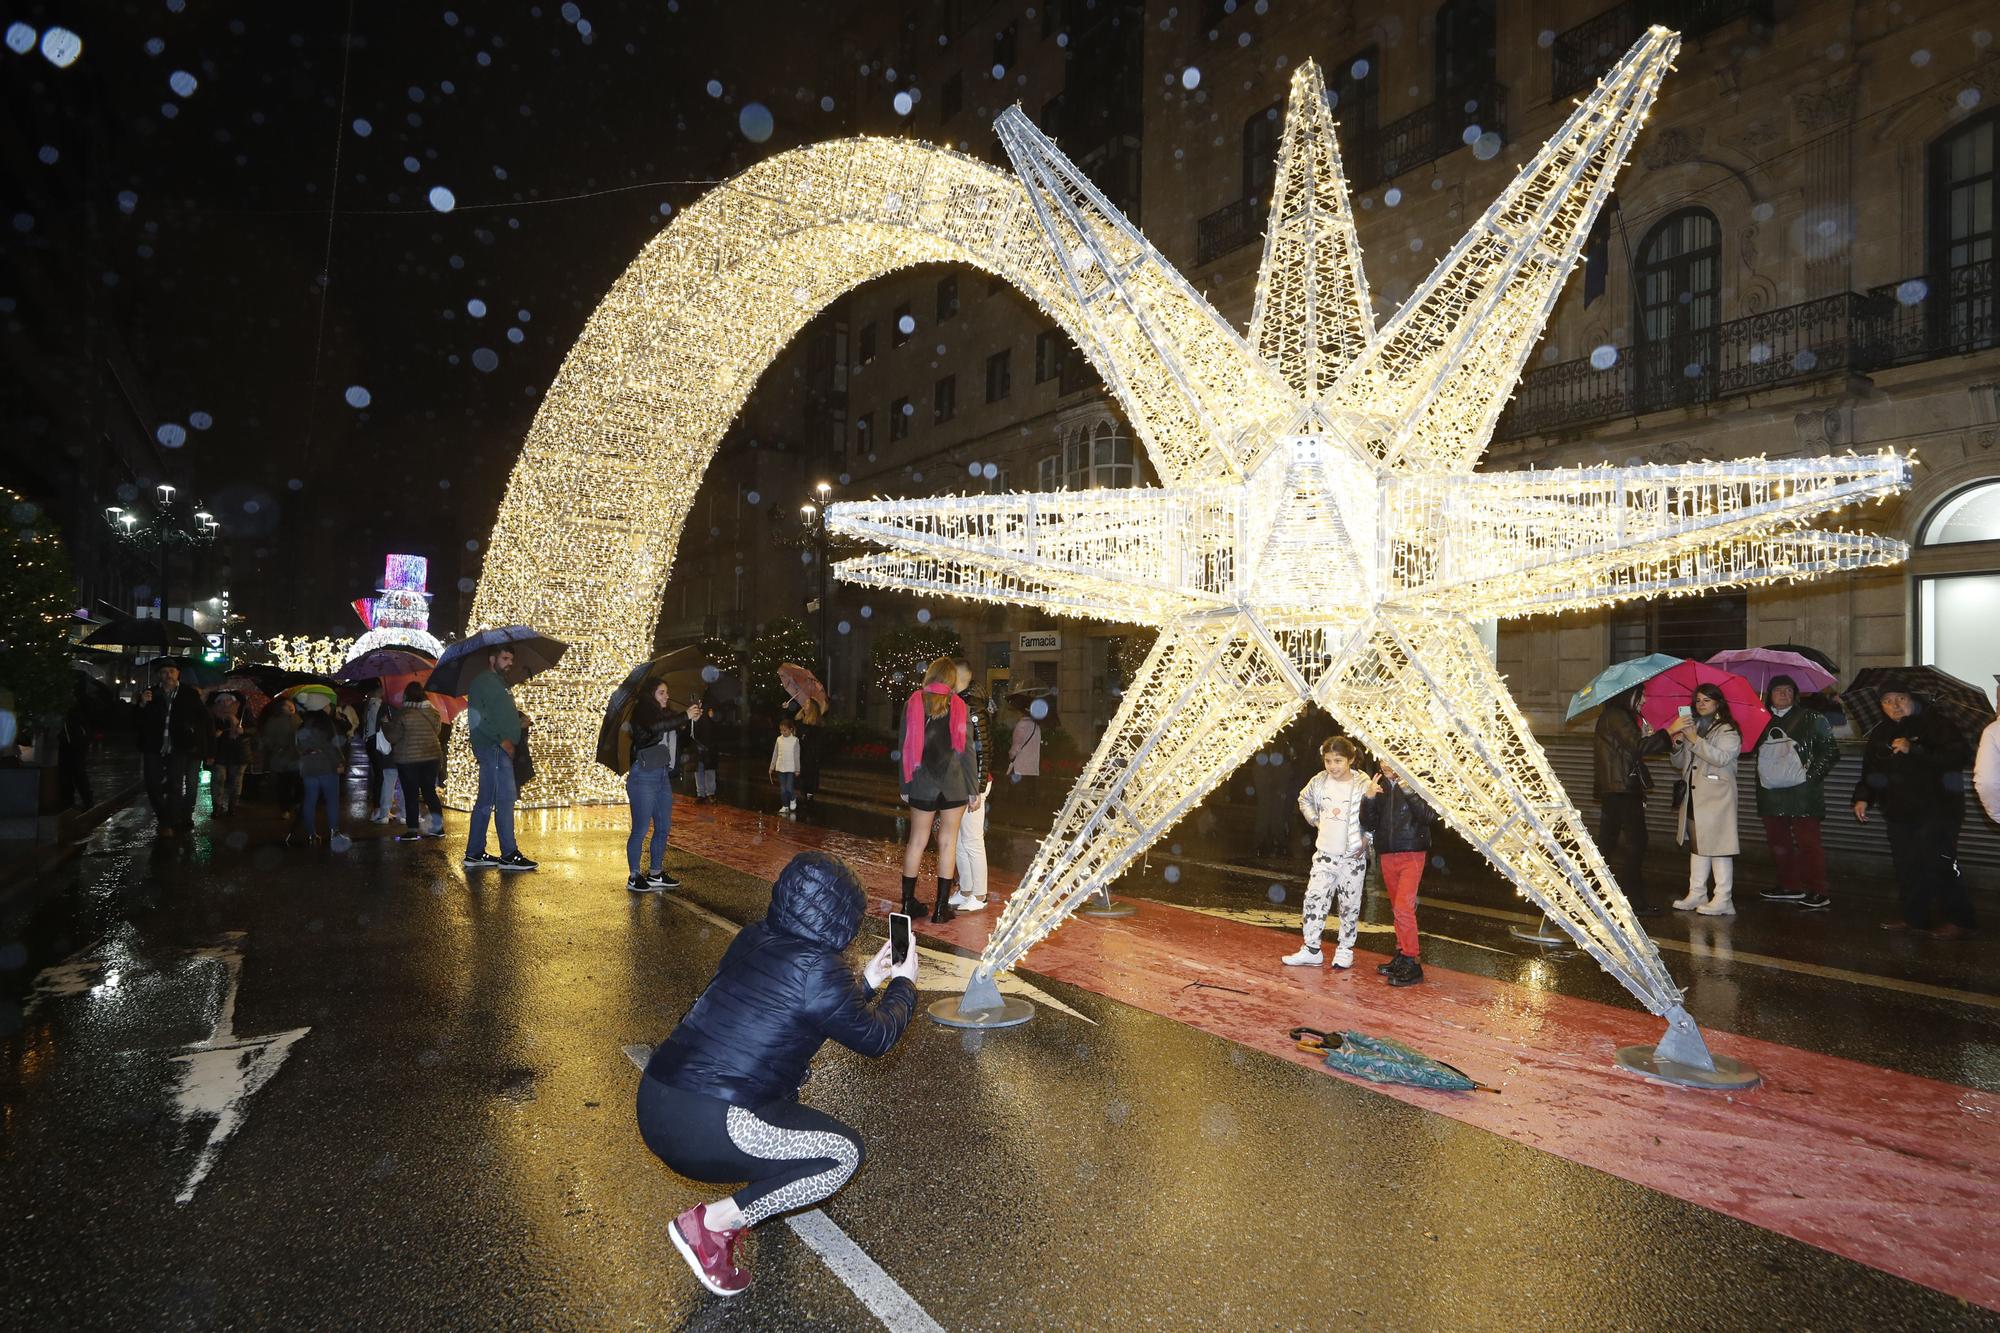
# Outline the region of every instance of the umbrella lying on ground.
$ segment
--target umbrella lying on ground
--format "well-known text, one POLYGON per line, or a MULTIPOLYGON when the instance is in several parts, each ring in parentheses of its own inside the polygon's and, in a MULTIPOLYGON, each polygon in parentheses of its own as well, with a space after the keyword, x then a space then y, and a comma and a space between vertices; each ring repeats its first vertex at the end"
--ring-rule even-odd
POLYGON ((473 678, 486 669, 487 655, 501 648, 510 649, 515 655, 514 679, 516 683, 554 667, 567 649, 567 644, 523 624, 484 630, 448 647, 439 658, 426 685, 431 692, 455 695, 464 695, 473 678))
POLYGON ((1566 713, 1566 720, 1573 719, 1583 712, 1603 704, 1638 685, 1643 684, 1684 660, 1659 652, 1609 666, 1573 695, 1566 713))
POLYGON ((1975 736, 1996 714, 1984 690, 1930 665, 1863 669, 1839 697, 1858 733, 1865 735, 1884 719, 1879 700, 1880 693, 1894 683, 1902 686, 1968 736, 1975 736))
POLYGON ((1393 1083, 1441 1090, 1499 1092, 1497 1088, 1483 1085, 1455 1067, 1424 1055, 1405 1044, 1356 1032, 1328 1033, 1307 1027, 1293 1028, 1290 1034, 1300 1049, 1322 1055, 1328 1068, 1376 1083, 1393 1083))
POLYGON ((396 647, 384 647, 371 650, 344 664, 333 678, 342 683, 355 683, 397 675, 404 676, 431 671, 435 663, 429 655, 411 649, 396 647))
POLYGON ((1742 751, 1746 753, 1754 748, 1770 720, 1755 688, 1743 677, 1706 663, 1682 662, 1647 681, 1640 715, 1657 730, 1664 730, 1674 719, 1683 705, 1692 708, 1694 690, 1701 684, 1715 685, 1721 690, 1740 735, 1742 751))
POLYGON ((1719 651, 1708 659, 1708 664, 1743 677, 1761 694, 1768 694, 1771 679, 1781 675, 1790 677, 1799 695, 1813 694, 1833 688, 1838 683, 1834 673, 1801 653, 1765 647, 1719 651))
POLYGON ((823 710, 828 706, 828 697, 822 684, 810 669, 786 661, 777 668, 778 679, 794 702, 802 705, 809 700, 815 703, 823 710))

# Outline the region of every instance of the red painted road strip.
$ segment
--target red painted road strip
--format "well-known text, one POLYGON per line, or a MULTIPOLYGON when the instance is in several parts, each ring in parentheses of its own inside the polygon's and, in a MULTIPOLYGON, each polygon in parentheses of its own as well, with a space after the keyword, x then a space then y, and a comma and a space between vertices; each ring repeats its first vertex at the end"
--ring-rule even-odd
MULTIPOLYGON (((1362 1031, 1403 1040, 1503 1092, 1455 1094, 1364 1084, 1374 1091, 1994 1309, 2000 1301, 2000 1096, 1709 1029, 1711 1048, 1755 1066, 1766 1081, 1748 1093, 1709 1093, 1654 1083, 1613 1067, 1616 1046, 1656 1040, 1663 1024, 1632 1010, 1428 966, 1422 987, 1391 991, 1373 972, 1379 954, 1359 953, 1351 973, 1282 968, 1276 960, 1293 942, 1276 932, 1151 902, 1135 917, 1108 921, 1075 918, 1031 951, 1026 969, 1300 1064, 1325 1069, 1283 1036, 1293 1026, 1362 1031), (1244 993, 1190 986, 1198 981, 1244 993)), ((768 880, 797 850, 822 849, 849 860, 873 895, 899 897, 898 850, 884 843, 725 807, 702 807, 675 819, 675 842, 687 851, 768 880)), ((990 910, 920 932, 977 953, 1015 879, 995 869, 990 910)))

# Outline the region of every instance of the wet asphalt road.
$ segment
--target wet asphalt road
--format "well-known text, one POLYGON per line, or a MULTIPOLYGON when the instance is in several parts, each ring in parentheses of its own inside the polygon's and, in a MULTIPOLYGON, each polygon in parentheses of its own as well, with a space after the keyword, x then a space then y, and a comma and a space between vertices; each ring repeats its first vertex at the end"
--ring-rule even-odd
MULTIPOLYGON (((756 1237, 751 1294, 725 1305, 701 1292, 664 1237, 667 1219, 709 1192, 670 1174, 639 1143, 630 1110, 637 1076, 620 1046, 658 1040, 705 982, 735 923, 762 915, 763 884, 677 852, 682 901, 626 894, 618 832, 523 833, 546 867, 532 876, 464 875, 459 840, 397 846, 366 825, 345 855, 284 850, 272 820, 203 826, 184 851, 152 845, 150 816, 130 809, 100 831, 13 940, 0 1018, 0 1235, 12 1325, 35 1328, 244 1326, 873 1328, 882 1326, 799 1238, 775 1225, 756 1237), (178 1204, 215 1121, 175 1112, 191 1045, 214 1041, 223 1014, 234 1039, 304 1031, 242 1112, 189 1203, 178 1204)), ((1350 1319, 1371 1328, 1993 1327, 2000 1321, 1925 1288, 1077 989, 1034 979, 1092 1023, 1046 1009, 1026 1028, 981 1037, 919 1023, 884 1061, 825 1052, 806 1095, 865 1133, 869 1165, 826 1213, 944 1328, 1310 1328, 1350 1319)), ((1732 1027, 1819 1049, 1869 1040, 1960 1081, 1993 1087, 1994 1010, 1716 958, 1713 949, 1695 966, 1695 1007, 1729 1005, 1732 1027)), ((1520 977, 1541 966, 1564 992, 1591 993, 1589 961, 1528 959, 1494 916, 1435 912, 1437 962, 1520 977)), ((1251 909, 1263 892, 1191 863, 1171 887, 1154 859, 1159 891, 1251 909)), ((1893 979, 1925 968, 1884 951, 1843 963, 1893 979)), ((830 807, 811 815, 879 832, 884 816, 830 807)))

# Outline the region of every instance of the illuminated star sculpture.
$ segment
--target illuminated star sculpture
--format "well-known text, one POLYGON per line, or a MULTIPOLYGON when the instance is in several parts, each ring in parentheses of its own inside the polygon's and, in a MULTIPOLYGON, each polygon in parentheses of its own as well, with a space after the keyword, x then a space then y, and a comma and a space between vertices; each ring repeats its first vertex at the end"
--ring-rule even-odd
POLYGON ((967 1014, 1000 1001, 992 981, 1125 868, 1311 702, 1323 706, 1670 1027, 1657 1056, 1698 1071, 1715 1067, 1656 948, 1642 930, 1479 639, 1477 622, 1891 564, 1906 553, 1894 540, 1804 527, 1814 516, 1906 486, 1909 460, 1883 456, 1477 474, 1474 469, 1679 45, 1675 33, 1652 28, 1384 325, 1374 321, 1323 83, 1311 64, 1294 74, 1249 337, 1238 335, 1016 107, 996 127, 1032 205, 1047 264, 1082 314, 1083 347, 1121 403, 1166 485, 1159 488, 834 504, 832 529, 887 549, 838 566, 845 581, 1159 627, 1159 638, 989 939, 961 1006, 967 1014))

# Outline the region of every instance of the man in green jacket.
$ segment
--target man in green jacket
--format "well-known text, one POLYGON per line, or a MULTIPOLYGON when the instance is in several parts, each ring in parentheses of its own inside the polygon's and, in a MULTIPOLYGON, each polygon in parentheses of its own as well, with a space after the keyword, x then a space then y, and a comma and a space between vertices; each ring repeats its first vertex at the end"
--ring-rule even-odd
POLYGON ((1756 803, 1776 864, 1776 885, 1761 895, 1768 900, 1796 902, 1805 909, 1821 910, 1830 907, 1821 834, 1824 805, 1823 784, 1838 760, 1838 746, 1826 721, 1816 710, 1798 705, 1796 684, 1790 676, 1778 675, 1770 680, 1765 697, 1772 718, 1758 747, 1756 803))
POLYGON ((467 690, 468 737, 478 766, 478 789, 472 813, 468 849, 463 862, 466 868, 496 867, 508 871, 531 871, 538 865, 520 853, 515 841, 513 819, 517 788, 514 766, 516 750, 522 739, 522 721, 506 681, 515 661, 512 650, 501 646, 487 656, 488 669, 474 678, 467 690), (489 822, 497 824, 500 853, 498 860, 486 853, 486 841, 489 822))

